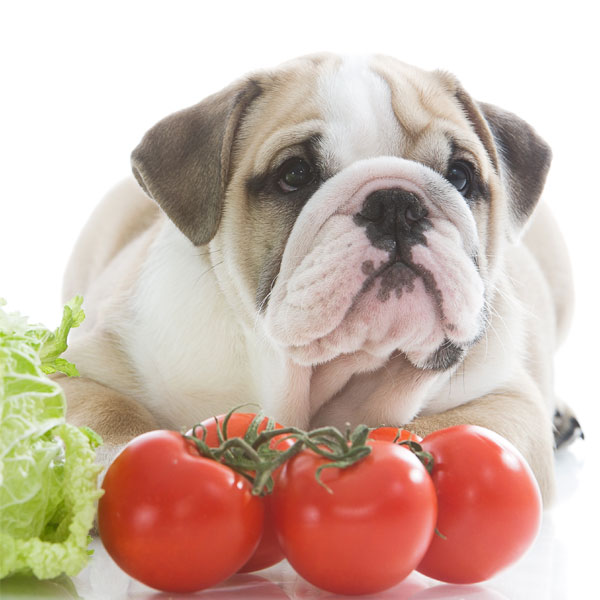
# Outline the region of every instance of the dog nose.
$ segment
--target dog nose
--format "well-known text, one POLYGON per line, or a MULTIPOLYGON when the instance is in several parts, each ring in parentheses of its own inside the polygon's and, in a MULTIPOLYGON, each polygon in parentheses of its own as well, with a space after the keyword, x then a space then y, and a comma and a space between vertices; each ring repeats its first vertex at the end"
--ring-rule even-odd
POLYGON ((355 222, 360 225, 366 226, 368 236, 374 246, 389 250, 393 248, 404 239, 407 243, 415 234, 423 231, 424 221, 427 216, 427 210, 420 199, 414 194, 402 189, 393 188, 378 190, 370 194, 366 199, 359 213, 355 214, 355 222))

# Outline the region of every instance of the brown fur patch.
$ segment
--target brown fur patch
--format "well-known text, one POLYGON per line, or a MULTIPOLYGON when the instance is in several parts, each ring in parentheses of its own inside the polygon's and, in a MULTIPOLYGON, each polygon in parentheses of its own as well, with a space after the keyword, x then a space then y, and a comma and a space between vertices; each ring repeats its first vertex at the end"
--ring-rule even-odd
POLYGON ((249 180, 271 168, 273 161, 285 148, 300 144, 316 132, 321 118, 321 111, 315 98, 314 92, 318 79, 324 70, 332 68, 340 60, 336 57, 325 55, 318 55, 287 63, 277 70, 257 76, 265 93, 255 101, 240 126, 232 152, 232 167, 233 173, 225 203, 227 221, 224 226, 227 236, 232 236, 236 243, 229 244, 228 252, 234 252, 234 258, 249 290, 257 290, 259 305, 270 290, 273 279, 276 275, 285 244, 301 208, 291 202, 274 203, 262 202, 248 194, 247 184, 249 180))

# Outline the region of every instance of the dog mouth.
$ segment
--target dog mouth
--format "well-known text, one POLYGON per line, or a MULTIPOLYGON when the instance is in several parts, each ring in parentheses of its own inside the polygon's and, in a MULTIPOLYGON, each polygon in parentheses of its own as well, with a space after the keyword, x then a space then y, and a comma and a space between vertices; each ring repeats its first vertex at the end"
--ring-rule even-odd
POLYGON ((377 298, 382 302, 386 302, 390 297, 393 292, 398 299, 402 296, 403 292, 410 293, 414 291, 414 282, 417 277, 416 271, 409 265, 398 259, 393 259, 376 268, 372 260, 364 261, 361 267, 362 271, 367 277, 359 294, 363 294, 367 292, 374 286, 378 279, 380 284, 377 293, 377 298))
POLYGON ((465 356, 467 347, 460 346, 455 344, 447 338, 442 344, 425 362, 425 363, 419 366, 422 370, 441 371, 446 371, 460 364, 465 356))
MULTIPOLYGON (((421 266, 405 262, 395 251, 389 261, 376 268, 372 261, 365 261, 362 265, 362 271, 367 277, 357 299, 379 283, 377 290, 377 299, 383 302, 387 302, 393 294, 398 300, 404 294, 414 293, 416 278, 422 278, 425 283, 425 288, 432 299, 438 311, 440 319, 444 319, 440 291, 435 284, 435 277, 421 266)), ((440 346, 429 356, 424 360, 418 360, 415 366, 423 370, 442 371, 448 370, 459 364, 465 356, 467 348, 473 344, 478 337, 466 344, 457 344, 446 337, 440 346)), ((408 360, 412 363, 410 356, 406 356, 408 360)), ((452 325, 447 326, 452 329, 452 325)))

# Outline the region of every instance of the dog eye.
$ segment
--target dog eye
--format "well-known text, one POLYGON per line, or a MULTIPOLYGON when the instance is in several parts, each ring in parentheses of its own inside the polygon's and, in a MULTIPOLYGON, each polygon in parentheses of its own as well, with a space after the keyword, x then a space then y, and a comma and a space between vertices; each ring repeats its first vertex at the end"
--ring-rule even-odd
POLYGON ((305 160, 299 157, 295 157, 287 160, 282 164, 278 171, 278 184, 282 191, 286 192, 292 192, 313 182, 315 178, 315 174, 310 164, 305 160))
POLYGON ((466 163, 458 160, 450 165, 446 178, 464 197, 468 196, 470 192, 473 178, 473 174, 471 166, 466 163))

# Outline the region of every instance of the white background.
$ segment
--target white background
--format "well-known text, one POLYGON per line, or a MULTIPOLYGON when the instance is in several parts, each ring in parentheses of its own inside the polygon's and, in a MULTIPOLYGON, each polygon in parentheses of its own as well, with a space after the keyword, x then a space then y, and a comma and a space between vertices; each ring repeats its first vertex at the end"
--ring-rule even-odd
MULTIPOLYGON (((577 464, 566 485, 573 488, 555 514, 568 514, 572 522, 559 524, 568 551, 576 552, 591 537, 593 497, 598 475, 591 458, 600 458, 596 441, 599 428, 598 357, 599 320, 597 291, 600 196, 597 174, 599 167, 598 19, 590 2, 498 2, 422 1, 314 1, 112 2, 98 2, 2 2, 0 8, 0 295, 14 308, 53 328, 59 322, 62 304, 60 291, 63 270, 78 232, 100 197, 129 171, 129 154, 147 128, 166 114, 196 102, 250 70, 272 66, 302 53, 325 50, 347 53, 386 53, 426 68, 441 68, 454 72, 474 97, 509 109, 532 123, 553 148, 554 160, 545 195, 561 222, 574 265, 577 304, 571 336, 557 357, 558 393, 575 407, 589 439, 561 458, 563 465, 577 464)), ((568 589, 587 589, 584 568, 565 574, 568 589)))

